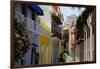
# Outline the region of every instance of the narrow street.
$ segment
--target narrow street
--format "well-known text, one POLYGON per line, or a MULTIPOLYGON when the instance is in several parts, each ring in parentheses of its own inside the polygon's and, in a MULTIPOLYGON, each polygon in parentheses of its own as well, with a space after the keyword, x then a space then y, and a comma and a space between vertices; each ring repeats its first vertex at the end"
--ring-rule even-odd
POLYGON ((14 25, 15 45, 15 65, 23 65, 42 64, 58 64, 69 63, 78 62, 93 61, 95 57, 94 56, 94 42, 95 36, 94 32, 95 28, 95 20, 96 22, 95 15, 95 9, 90 7, 82 7, 74 6, 76 7, 70 6, 65 6, 53 5, 49 5, 43 4, 45 5, 33 3, 29 4, 25 3, 27 4, 16 3, 15 6, 15 18, 14 22, 15 26, 14 25))

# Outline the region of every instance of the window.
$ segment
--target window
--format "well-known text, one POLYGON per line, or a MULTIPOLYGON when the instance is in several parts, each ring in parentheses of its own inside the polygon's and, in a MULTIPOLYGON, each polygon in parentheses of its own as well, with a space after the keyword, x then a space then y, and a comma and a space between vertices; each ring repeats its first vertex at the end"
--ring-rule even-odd
POLYGON ((44 51, 42 47, 42 59, 41 58, 42 62, 40 63, 44 64, 44 52, 43 51, 44 51))
POLYGON ((90 36, 90 28, 88 28, 87 31, 87 38, 91 37, 90 36))
POLYGON ((48 47, 46 47, 46 63, 48 63, 48 57, 49 59, 48 54, 48 47))
POLYGON ((22 4, 22 13, 25 17, 26 15, 26 8, 27 8, 25 4, 22 4))
POLYGON ((32 16, 32 20, 34 20, 35 22, 36 15, 35 11, 31 11, 32 16))
POLYGON ((25 60, 23 59, 21 59, 21 64, 22 66, 25 62, 25 60))
POLYGON ((86 32, 84 32, 84 38, 86 41, 86 32))
POLYGON ((92 28, 92 34, 96 33, 95 32, 95 27, 93 23, 92 28))
POLYGON ((88 35, 90 38, 90 27, 88 32, 89 34, 88 35))
POLYGON ((15 6, 15 10, 18 12, 22 13, 22 8, 20 4, 16 4, 15 6))
POLYGON ((35 54, 36 48, 32 48, 31 57, 31 64, 34 64, 35 62, 35 54))

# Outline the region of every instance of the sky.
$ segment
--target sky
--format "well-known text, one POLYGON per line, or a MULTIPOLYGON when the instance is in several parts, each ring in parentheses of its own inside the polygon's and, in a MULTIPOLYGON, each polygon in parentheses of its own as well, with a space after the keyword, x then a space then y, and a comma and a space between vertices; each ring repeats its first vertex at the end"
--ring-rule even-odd
MULTIPOLYGON (((74 7, 74 8, 67 6, 60 6, 60 10, 63 15, 64 19, 63 25, 66 25, 64 24, 66 20, 67 22, 67 17, 71 15, 74 15, 79 16, 84 9, 85 8, 78 9, 78 7, 74 7)), ((46 22, 45 23, 50 29, 51 27, 51 22, 49 20, 48 22, 46 21, 50 19, 51 18, 47 15, 50 15, 45 12, 52 11, 52 6, 46 5, 40 5, 41 7, 44 11, 44 16, 46 16, 41 19, 44 19, 42 20, 46 22)))
POLYGON ((68 7, 62 6, 60 7, 61 13, 62 13, 64 18, 64 23, 66 21, 68 16, 73 15, 79 16, 85 8, 81 8, 79 11, 78 7, 76 7, 73 9, 72 7, 68 7))

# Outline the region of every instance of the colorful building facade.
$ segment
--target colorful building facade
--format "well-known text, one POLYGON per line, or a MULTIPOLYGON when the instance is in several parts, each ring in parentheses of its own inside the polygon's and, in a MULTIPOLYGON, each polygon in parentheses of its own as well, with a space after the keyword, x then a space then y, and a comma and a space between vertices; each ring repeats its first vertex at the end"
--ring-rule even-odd
MULTIPOLYGON (((16 4, 15 7, 15 18, 17 18, 19 22, 21 19, 27 26, 27 28, 29 32, 28 36, 29 36, 30 45, 30 49, 26 52, 23 62, 24 65, 37 64, 41 63, 39 62, 40 61, 44 59, 39 59, 41 58, 41 54, 40 54, 41 52, 40 47, 41 49, 43 48, 41 47, 49 47, 45 49, 45 48, 44 49, 44 51, 43 55, 44 53, 43 57, 47 56, 48 54, 49 59, 47 60, 45 60, 42 62, 43 64, 47 64, 50 63, 50 47, 49 49, 50 45, 50 37, 49 39, 50 35, 50 30, 41 19, 41 18, 39 17, 44 15, 42 11, 41 13, 36 11, 35 9, 35 5, 37 4, 28 5, 26 4, 22 5, 24 4, 16 4), (22 13, 23 11, 23 5, 24 7, 24 13, 22 13), (48 51, 48 53, 46 54, 45 55, 46 51, 48 51)), ((16 62, 17 65, 20 65, 20 62, 16 62)), ((40 8, 42 10, 39 6, 36 7, 40 8)))

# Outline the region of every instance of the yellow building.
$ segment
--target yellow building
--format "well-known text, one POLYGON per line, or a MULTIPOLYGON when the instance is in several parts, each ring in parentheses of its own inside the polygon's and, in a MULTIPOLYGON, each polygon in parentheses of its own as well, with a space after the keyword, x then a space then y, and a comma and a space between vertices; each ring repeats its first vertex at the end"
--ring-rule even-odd
POLYGON ((40 43, 39 48, 39 64, 51 64, 51 37, 50 39, 51 35, 51 21, 52 23, 51 18, 52 6, 50 6, 40 5, 40 6, 43 10, 44 11, 44 15, 43 16, 39 16, 40 18, 40 23, 39 24, 42 29, 43 29, 40 36, 39 41, 39 45, 40 43), (49 9, 48 10, 48 8, 49 8, 49 9))
MULTIPOLYGON (((42 32, 39 39, 39 45, 40 43, 39 51, 39 55, 40 53, 39 58, 39 64, 51 64, 51 48, 50 44, 51 46, 50 40, 50 36, 46 35, 46 33, 42 32)), ((50 28, 48 28, 48 27, 45 23, 41 22, 40 25, 41 28, 48 33, 50 33, 50 28)))
POLYGON ((50 38, 46 37, 48 36, 41 35, 40 38, 40 50, 39 48, 40 54, 40 62, 38 63, 43 64, 50 64, 51 62, 51 57, 50 59, 51 55, 51 51, 49 50, 51 50, 50 43, 50 38))

